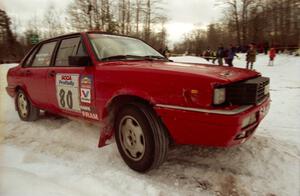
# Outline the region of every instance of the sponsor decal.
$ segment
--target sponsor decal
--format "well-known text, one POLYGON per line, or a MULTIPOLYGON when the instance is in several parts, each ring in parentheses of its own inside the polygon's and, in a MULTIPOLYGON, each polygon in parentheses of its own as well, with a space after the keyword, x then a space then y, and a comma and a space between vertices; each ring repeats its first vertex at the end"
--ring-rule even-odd
POLYGON ((91 89, 83 88, 81 88, 81 102, 86 103, 91 103, 91 89))
POLYGON ((81 82, 81 88, 91 88, 92 86, 92 76, 90 75, 85 75, 87 76, 83 76, 82 75, 81 80, 80 84, 81 82))
POLYGON ((58 77, 58 84, 61 85, 70 86, 74 86, 75 84, 74 80, 72 79, 72 75, 68 74, 64 75, 65 74, 60 74, 58 77))
POLYGON ((85 111, 81 111, 83 117, 95 120, 99 120, 98 115, 98 114, 90 112, 85 111))
POLYGON ((61 80, 72 80, 72 76, 70 75, 61 75, 61 80))
POLYGON ((89 111, 90 112, 91 111, 91 107, 82 105, 81 104, 80 109, 84 111, 89 111))
POLYGON ((85 103, 89 104, 91 103, 92 93, 92 89, 93 79, 92 75, 82 75, 80 78, 80 99, 81 103, 85 103))

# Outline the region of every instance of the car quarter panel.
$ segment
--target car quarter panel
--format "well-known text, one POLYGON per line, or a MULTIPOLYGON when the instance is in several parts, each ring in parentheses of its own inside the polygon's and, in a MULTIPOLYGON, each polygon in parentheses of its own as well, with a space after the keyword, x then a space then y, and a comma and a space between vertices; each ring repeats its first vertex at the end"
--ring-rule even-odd
POLYGON ((33 104, 34 105, 38 106, 41 108, 45 108, 47 104, 46 99, 47 98, 46 91, 46 80, 45 82, 47 68, 35 69, 37 68, 27 68, 21 67, 21 65, 18 66, 10 69, 9 70, 7 74, 7 79, 8 85, 6 89, 7 89, 8 94, 12 97, 16 96, 17 90, 17 88, 23 89, 33 104))
POLYGON ((20 65, 17 66, 9 69, 7 73, 7 81, 8 87, 7 85, 6 90, 9 96, 14 97, 16 94, 16 89, 19 84, 20 86, 20 77, 21 77, 18 73, 20 69, 20 65))

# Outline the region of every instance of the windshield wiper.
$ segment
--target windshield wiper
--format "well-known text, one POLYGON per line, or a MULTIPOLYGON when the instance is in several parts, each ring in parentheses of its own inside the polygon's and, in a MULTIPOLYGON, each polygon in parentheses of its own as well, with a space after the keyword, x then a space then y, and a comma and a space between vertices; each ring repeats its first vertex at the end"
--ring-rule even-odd
POLYGON ((114 60, 131 59, 140 59, 142 58, 143 60, 143 57, 134 55, 114 55, 116 56, 111 56, 100 59, 103 61, 114 60))
POLYGON ((152 55, 143 56, 131 55, 114 55, 116 56, 111 56, 100 59, 103 61, 116 60, 122 60, 133 59, 150 60, 150 61, 157 60, 168 60, 165 57, 152 55))
POLYGON ((142 56, 147 60, 158 60, 156 59, 161 60, 167 60, 167 58, 160 56, 150 55, 146 55, 148 56, 142 56))

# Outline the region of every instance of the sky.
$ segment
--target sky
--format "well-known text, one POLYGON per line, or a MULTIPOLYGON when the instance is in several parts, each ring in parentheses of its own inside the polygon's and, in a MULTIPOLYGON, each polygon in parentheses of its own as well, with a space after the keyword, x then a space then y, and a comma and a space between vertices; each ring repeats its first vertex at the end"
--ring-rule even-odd
MULTIPOLYGON (((180 41, 186 33, 190 32, 196 25, 205 28, 206 25, 213 21, 217 21, 222 15, 222 7, 215 5, 215 0, 164 0, 163 6, 167 15, 169 20, 166 26, 168 33, 168 40, 172 42, 172 43, 180 41)), ((25 24, 34 16, 41 16, 50 5, 53 5, 58 8, 63 12, 67 6, 72 0, 0 0, 0 8, 5 10, 11 16, 16 19, 18 24, 25 24)))

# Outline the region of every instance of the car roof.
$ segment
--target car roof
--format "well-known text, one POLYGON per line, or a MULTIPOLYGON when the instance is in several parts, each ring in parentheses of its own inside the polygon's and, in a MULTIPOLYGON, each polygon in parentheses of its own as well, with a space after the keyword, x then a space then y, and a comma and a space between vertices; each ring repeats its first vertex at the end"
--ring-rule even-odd
POLYGON ((54 40, 60 39, 66 37, 75 36, 91 33, 96 33, 100 34, 113 35, 117 36, 128 37, 136 39, 140 39, 139 38, 131 36, 124 35, 112 33, 110 33, 102 31, 92 30, 94 31, 87 31, 77 32, 65 34, 50 38, 46 39, 43 40, 38 43, 47 42, 54 40))

